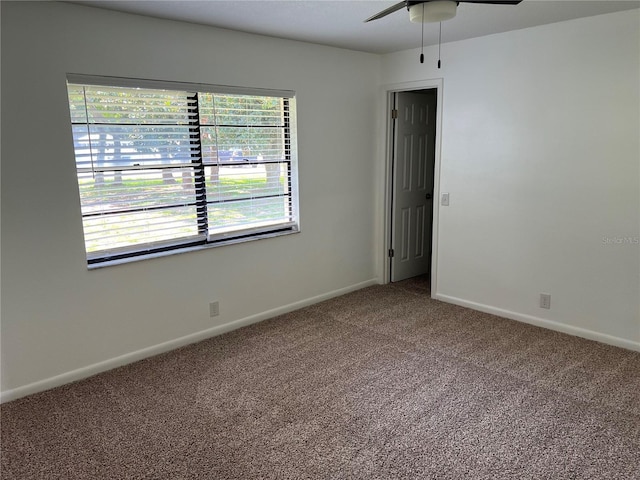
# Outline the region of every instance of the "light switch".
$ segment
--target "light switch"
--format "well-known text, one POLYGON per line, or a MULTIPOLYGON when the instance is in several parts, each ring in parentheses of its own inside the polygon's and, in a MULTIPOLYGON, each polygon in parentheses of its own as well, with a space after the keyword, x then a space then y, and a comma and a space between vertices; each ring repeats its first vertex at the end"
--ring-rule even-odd
POLYGON ((442 193, 441 198, 441 205, 444 206, 449 206, 449 193, 442 193))

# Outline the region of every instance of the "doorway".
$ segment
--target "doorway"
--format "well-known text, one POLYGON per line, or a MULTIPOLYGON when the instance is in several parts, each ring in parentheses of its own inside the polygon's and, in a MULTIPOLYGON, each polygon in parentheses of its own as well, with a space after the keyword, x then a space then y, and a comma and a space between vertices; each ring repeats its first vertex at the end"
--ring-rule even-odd
POLYGON ((436 176, 439 164, 438 138, 439 110, 438 100, 440 88, 434 87, 389 92, 390 126, 389 136, 388 185, 388 268, 388 281, 394 282, 420 276, 428 277, 434 287, 435 263, 433 255, 437 230, 437 206, 434 202, 438 182, 436 176))

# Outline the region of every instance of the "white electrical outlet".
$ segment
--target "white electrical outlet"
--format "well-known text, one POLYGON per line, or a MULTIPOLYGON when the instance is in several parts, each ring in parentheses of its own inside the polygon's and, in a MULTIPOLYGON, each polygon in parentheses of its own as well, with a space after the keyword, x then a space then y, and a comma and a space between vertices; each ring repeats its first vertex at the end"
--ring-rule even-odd
POLYGON ((551 299, 551 295, 542 293, 540 295, 540 308, 546 309, 550 309, 551 299))
POLYGON ((209 305, 210 309, 210 317, 214 317, 219 315, 219 302, 217 301, 213 302, 212 301, 209 305))

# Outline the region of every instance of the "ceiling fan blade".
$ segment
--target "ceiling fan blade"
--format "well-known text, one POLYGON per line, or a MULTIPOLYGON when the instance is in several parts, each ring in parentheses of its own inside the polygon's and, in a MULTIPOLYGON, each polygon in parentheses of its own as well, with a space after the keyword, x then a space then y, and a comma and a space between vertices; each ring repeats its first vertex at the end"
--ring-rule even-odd
POLYGON ((519 4, 523 0, 456 0, 462 3, 469 3, 484 4, 507 5, 515 5, 519 4))
POLYGON ((402 1, 374 15, 370 17, 364 21, 365 23, 374 20, 382 18, 392 13, 401 9, 406 6, 406 1, 402 1))

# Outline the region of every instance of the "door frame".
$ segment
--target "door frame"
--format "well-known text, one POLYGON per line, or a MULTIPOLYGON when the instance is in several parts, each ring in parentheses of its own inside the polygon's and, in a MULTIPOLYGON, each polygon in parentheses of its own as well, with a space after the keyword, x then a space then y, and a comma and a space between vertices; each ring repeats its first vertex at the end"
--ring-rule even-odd
POLYGON ((380 137, 386 144, 380 149, 384 152, 384 172, 383 179, 384 203, 383 207, 384 217, 382 259, 382 274, 381 283, 385 284, 390 283, 391 269, 391 264, 388 252, 391 247, 392 221, 392 209, 394 142, 394 125, 391 117, 391 113, 394 106, 394 95, 398 93, 430 89, 436 89, 436 120, 433 199, 432 231, 431 286, 431 296, 433 297, 437 292, 438 269, 437 268, 439 228, 441 143, 443 91, 443 78, 437 78, 403 83, 386 85, 382 87, 384 95, 384 134, 380 137))

